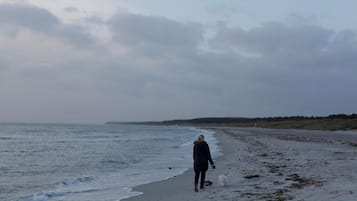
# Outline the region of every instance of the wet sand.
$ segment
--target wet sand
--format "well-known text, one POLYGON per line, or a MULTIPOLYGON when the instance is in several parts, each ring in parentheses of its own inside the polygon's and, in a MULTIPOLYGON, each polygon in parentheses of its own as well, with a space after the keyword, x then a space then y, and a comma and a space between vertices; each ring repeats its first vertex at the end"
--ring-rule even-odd
POLYGON ((231 128, 216 129, 216 136, 223 150, 224 155, 217 158, 216 163, 217 169, 208 171, 206 179, 212 181, 213 185, 195 193, 193 187, 193 169, 188 170, 183 174, 167 180, 148 184, 136 187, 135 191, 143 192, 143 194, 125 200, 129 201, 167 201, 199 201, 203 200, 226 201, 238 201, 273 200, 282 201, 286 200, 307 201, 321 201, 334 200, 353 201, 357 200, 357 156, 357 132, 339 132, 317 131, 290 130, 255 129, 231 128), (218 175, 226 175, 228 179, 227 185, 223 186, 218 185, 218 175))

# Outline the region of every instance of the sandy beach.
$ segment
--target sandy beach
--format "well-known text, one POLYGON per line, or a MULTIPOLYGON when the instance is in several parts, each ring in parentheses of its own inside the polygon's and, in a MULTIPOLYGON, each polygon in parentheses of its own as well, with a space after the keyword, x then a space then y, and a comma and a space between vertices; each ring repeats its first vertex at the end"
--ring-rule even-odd
POLYGON ((193 169, 188 170, 183 174, 164 181, 156 182, 137 187, 133 190, 144 194, 124 200, 129 201, 199 201, 203 200, 224 201, 251 201, 255 200, 278 201, 290 200, 303 201, 353 201, 357 200, 357 146, 357 132, 334 132, 320 131, 286 130, 228 128, 215 129, 215 131, 224 155, 215 159, 217 168, 215 170, 209 169, 206 178, 214 184, 196 193, 193 189, 193 169), (219 175, 227 175, 228 181, 225 186, 220 186, 217 182, 219 175))

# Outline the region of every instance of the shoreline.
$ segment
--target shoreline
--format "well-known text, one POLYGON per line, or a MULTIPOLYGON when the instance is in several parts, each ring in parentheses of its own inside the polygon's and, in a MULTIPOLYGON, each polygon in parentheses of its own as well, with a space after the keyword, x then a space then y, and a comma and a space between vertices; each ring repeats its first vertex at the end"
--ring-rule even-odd
MULTIPOLYGON (((142 194, 120 200, 121 201, 140 201, 163 200, 168 200, 164 197, 167 195, 174 194, 178 193, 176 191, 182 191, 186 194, 193 195, 198 193, 194 192, 194 175, 193 166, 191 168, 176 176, 163 180, 140 185, 132 188, 131 192, 137 192, 142 194)), ((223 132, 220 129, 204 128, 202 129, 210 130, 214 131, 214 136, 218 142, 218 145, 222 154, 213 159, 215 162, 217 168, 214 171, 209 164, 209 168, 206 174, 206 180, 209 180, 217 184, 216 178, 213 178, 214 175, 217 175, 220 163, 223 159, 229 152, 231 147, 222 146, 230 141, 226 139, 231 137, 219 134, 219 132, 223 132)))
POLYGON ((213 181, 213 185, 196 193, 193 189, 193 172, 192 168, 177 176, 166 180, 146 184, 135 187, 133 191, 143 192, 143 194, 123 200, 128 201, 162 201, 166 200, 177 201, 192 201, 209 200, 224 201, 287 200, 324 201, 328 200, 355 201, 357 196, 357 174, 354 170, 357 165, 357 150, 354 142, 357 142, 357 132, 344 134, 324 131, 311 133, 305 131, 283 130, 246 129, 234 128, 204 128, 216 131, 215 135, 224 154, 215 159, 216 170, 209 169, 206 176, 207 180, 213 181), (223 187, 217 184, 218 176, 223 174, 228 177, 227 185, 223 187))

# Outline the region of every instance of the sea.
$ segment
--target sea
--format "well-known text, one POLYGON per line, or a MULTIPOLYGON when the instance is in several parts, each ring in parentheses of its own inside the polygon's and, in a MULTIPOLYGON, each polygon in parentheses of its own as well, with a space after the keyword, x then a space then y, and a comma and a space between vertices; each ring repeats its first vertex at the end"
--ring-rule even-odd
POLYGON ((220 155, 220 149, 212 131, 188 127, 172 126, 133 125, 115 124, 82 125, 66 124, 27 124, 1 123, 0 128, 0 201, 116 201, 141 194, 131 189, 136 186, 173 177, 182 173, 192 167, 192 152, 193 142, 199 134, 204 134, 210 146, 213 157, 220 155))

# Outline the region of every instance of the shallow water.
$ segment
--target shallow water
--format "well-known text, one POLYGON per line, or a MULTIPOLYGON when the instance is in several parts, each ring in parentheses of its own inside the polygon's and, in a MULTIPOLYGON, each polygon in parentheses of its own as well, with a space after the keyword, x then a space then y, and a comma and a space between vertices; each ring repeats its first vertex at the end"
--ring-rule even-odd
POLYGON ((64 125, 42 124, 0 124, 0 200, 9 201, 72 201, 119 200, 136 194, 129 190, 136 185, 164 179, 181 173, 192 166, 192 143, 198 134, 205 134, 214 155, 219 154, 213 132, 186 127, 165 126, 119 125, 64 125))

